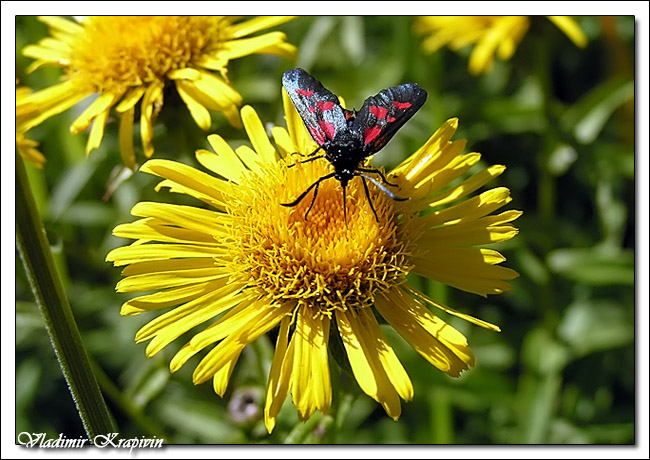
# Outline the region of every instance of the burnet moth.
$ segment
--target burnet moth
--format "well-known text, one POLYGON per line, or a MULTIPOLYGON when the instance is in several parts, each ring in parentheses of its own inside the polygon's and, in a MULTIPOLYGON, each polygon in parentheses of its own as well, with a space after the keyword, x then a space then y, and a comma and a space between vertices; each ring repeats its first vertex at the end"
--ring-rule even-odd
POLYGON ((368 202, 378 223, 379 218, 372 202, 366 180, 370 181, 395 201, 404 201, 409 198, 398 197, 384 185, 394 187, 398 186, 389 182, 380 170, 363 167, 365 159, 380 151, 394 135, 418 110, 424 103, 428 94, 416 84, 409 83, 386 89, 380 92, 375 96, 367 98, 359 111, 346 109, 341 106, 338 97, 323 87, 321 83, 304 70, 297 68, 285 72, 282 78, 282 83, 310 134, 319 147, 303 163, 325 158, 332 164, 334 171, 321 177, 292 202, 280 204, 287 207, 297 206, 313 188, 314 192, 311 203, 305 214, 305 221, 315 202, 320 183, 331 178, 338 180, 343 187, 343 201, 345 221, 347 222, 346 199, 346 189, 348 182, 356 176, 361 178, 368 202), (376 174, 381 178, 380 182, 367 174, 376 174), (315 155, 321 148, 325 153, 321 155, 315 155))

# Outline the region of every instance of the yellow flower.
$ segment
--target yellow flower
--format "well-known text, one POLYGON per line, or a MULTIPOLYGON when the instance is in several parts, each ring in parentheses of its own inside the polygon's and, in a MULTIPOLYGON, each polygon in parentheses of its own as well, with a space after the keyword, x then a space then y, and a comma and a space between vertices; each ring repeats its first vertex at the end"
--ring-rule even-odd
MULTIPOLYGON (((469 66, 471 73, 477 74, 491 70, 495 52, 501 60, 509 60, 527 31, 530 23, 529 17, 525 16, 428 16, 417 19, 415 26, 416 32, 427 36, 422 44, 425 51, 431 53, 446 45, 455 50, 471 45, 475 45, 470 57, 469 66)), ((548 18, 559 28, 578 46, 582 47, 586 46, 587 41, 586 37, 574 20, 567 16, 549 16, 548 18)))
POLYGON ((98 96, 71 125, 71 133, 86 131, 92 122, 86 149, 86 154, 100 145, 111 108, 120 115, 119 138, 123 162, 130 168, 135 169, 135 156, 133 144, 133 129, 136 106, 140 102, 140 132, 144 154, 148 159, 153 153, 152 139, 154 121, 163 104, 163 87, 172 81, 197 124, 206 131, 212 125, 209 110, 222 112, 232 125, 240 126, 239 107, 242 97, 227 80, 227 66, 230 60, 256 53, 272 54, 294 59, 296 50, 281 32, 271 32, 253 37, 249 35, 288 21, 290 17, 260 17, 244 21, 234 17, 181 17, 177 16, 105 17, 85 17, 80 23, 57 17, 40 17, 50 28, 51 36, 24 48, 23 54, 37 60, 30 66, 29 72, 43 65, 53 65, 65 69, 63 82, 34 93, 18 101, 16 107, 18 123, 17 131, 24 132, 53 116, 74 106, 92 94, 98 96))
MULTIPOLYGON (((35 141, 29 139, 25 137, 25 132, 16 131, 16 147, 19 153, 22 157, 30 162, 35 166, 42 169, 46 159, 42 153, 37 148, 39 144, 35 141)), ((26 87, 16 87, 16 99, 17 101, 25 97, 30 94, 30 89, 26 87)), ((16 124, 19 124, 18 117, 16 124)))
POLYGON ((39 144, 38 142, 25 138, 24 133, 16 132, 16 146, 20 155, 25 159, 32 163, 35 166, 41 169, 46 161, 44 156, 37 148, 39 144))
POLYGON ((332 170, 325 159, 300 164, 291 153, 309 154, 317 148, 287 96, 283 93, 288 129, 273 127, 275 149, 254 109, 245 105, 240 114, 253 148, 243 145, 233 150, 218 134, 207 137, 215 153, 199 149, 196 159, 216 176, 170 160, 149 160, 140 170, 162 177, 159 186, 197 198, 214 209, 150 202, 137 203, 131 213, 142 219, 115 227, 114 235, 137 240, 133 244, 110 251, 106 260, 124 268, 118 292, 150 292, 127 301, 122 307, 123 316, 172 308, 143 327, 136 335, 137 342, 150 340, 145 353, 152 357, 179 336, 211 320, 189 340, 171 360, 172 373, 200 351, 211 348, 198 364, 192 377, 196 384, 212 379, 215 392, 223 395, 234 367, 245 346, 280 325, 268 382, 264 415, 268 432, 273 431, 280 408, 290 392, 301 419, 307 419, 317 410, 326 414, 332 402, 328 348, 329 337, 340 336, 354 375, 362 390, 382 405, 390 417, 397 419, 401 412, 400 399, 411 400, 414 387, 380 327, 375 313, 382 316, 424 359, 454 378, 475 363, 465 336, 425 308, 425 303, 497 332, 498 327, 456 311, 425 296, 407 282, 406 274, 417 273, 457 288, 484 296, 511 290, 510 281, 518 273, 498 265, 506 259, 494 250, 472 247, 511 239, 518 232, 510 223, 522 213, 514 210, 488 215, 511 200, 508 189, 501 187, 467 198, 472 193, 503 172, 504 166, 492 166, 466 179, 461 177, 481 159, 478 153, 461 154, 466 141, 450 141, 457 127, 457 119, 447 121, 423 146, 389 175, 407 201, 395 202, 370 183, 369 192, 380 222, 369 207, 362 182, 356 177, 348 185, 346 226, 340 183, 332 178, 323 182, 306 221, 305 216, 311 194, 293 209, 280 205, 293 200, 317 179, 332 170))

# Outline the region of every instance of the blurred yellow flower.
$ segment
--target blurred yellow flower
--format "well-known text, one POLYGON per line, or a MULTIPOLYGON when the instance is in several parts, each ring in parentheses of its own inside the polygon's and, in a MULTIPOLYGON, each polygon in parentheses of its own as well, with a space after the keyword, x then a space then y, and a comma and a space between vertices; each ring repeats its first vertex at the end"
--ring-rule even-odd
POLYGON ((17 132, 25 132, 45 120, 74 106, 91 95, 98 96, 71 125, 71 133, 86 131, 92 123, 86 149, 86 154, 100 145, 111 108, 115 108, 120 117, 119 136, 121 153, 126 167, 135 168, 135 154, 133 144, 133 131, 136 106, 140 102, 140 130, 144 154, 148 159, 153 153, 152 138, 155 119, 163 105, 163 88, 172 81, 198 126, 207 131, 211 124, 210 110, 222 112, 232 125, 240 126, 239 107, 243 99, 227 80, 227 66, 230 60, 256 53, 274 54, 291 59, 295 57, 296 49, 281 32, 271 32, 253 37, 249 35, 288 21, 291 17, 259 17, 243 21, 235 17, 129 16, 109 17, 86 17, 79 22, 57 17, 39 18, 50 27, 51 36, 24 48, 23 54, 36 60, 27 70, 31 71, 43 65, 53 65, 65 69, 65 76, 61 83, 35 92, 17 101, 17 132))
MULTIPOLYGON (((443 46, 448 45, 454 51, 469 45, 475 45, 470 57, 469 68, 471 73, 478 74, 492 70, 495 52, 501 60, 508 60, 514 53, 517 47, 529 28, 530 20, 528 16, 426 16, 417 19, 415 25, 416 32, 427 36, 423 41, 422 45, 424 50, 429 53, 433 53, 443 46)), ((570 38, 577 46, 584 47, 587 43, 586 37, 575 21, 567 16, 549 16, 548 18, 570 38)))
MULTIPOLYGON (((42 153, 37 148, 39 144, 35 141, 29 139, 25 137, 25 132, 21 132, 16 129, 16 147, 20 155, 35 166, 42 169, 46 159, 42 153)), ((30 94, 31 90, 26 87, 16 87, 16 99, 17 101, 25 97, 30 94)), ((18 119, 17 124, 18 126, 18 119)))
POLYGON ((16 146, 19 153, 22 157, 37 167, 42 169, 43 166, 47 159, 44 156, 37 148, 39 144, 35 141, 25 138, 24 133, 16 132, 16 146))
POLYGON ((332 402, 328 348, 330 339, 340 337, 355 378, 362 390, 382 405, 390 417, 397 419, 401 412, 400 398, 409 401, 413 395, 413 384, 380 327, 376 315, 381 315, 424 359, 454 378, 476 361, 464 335, 428 310, 425 303, 496 332, 499 327, 456 311, 422 294, 405 279, 408 273, 416 273, 481 296, 512 290, 508 281, 518 276, 513 270, 498 265, 506 259, 496 251, 479 246, 511 239, 518 231, 510 224, 522 213, 515 210, 489 215, 511 201, 508 188, 499 187, 468 197, 506 169, 494 165, 471 176, 463 177, 481 159, 478 153, 461 154, 466 141, 450 141, 458 125, 457 119, 448 120, 423 146, 389 175, 407 201, 393 201, 371 183, 369 192, 380 222, 376 222, 359 177, 347 184, 347 225, 341 203, 342 189, 338 180, 323 181, 307 221, 305 215, 310 198, 291 208, 280 205, 294 199, 333 167, 324 159, 296 164, 292 152, 308 156, 317 147, 285 92, 283 96, 288 129, 273 127, 272 132, 278 150, 270 141, 260 119, 252 108, 246 105, 240 113, 253 149, 243 144, 234 150, 218 134, 207 137, 215 153, 199 149, 197 159, 212 175, 170 160, 150 160, 140 169, 163 178, 157 188, 169 187, 171 191, 195 197, 214 209, 152 202, 138 203, 131 212, 141 220, 115 227, 114 235, 137 240, 133 244, 112 250, 106 260, 125 267, 118 292, 146 292, 122 305, 123 316, 172 308, 144 326, 136 335, 137 342, 150 340, 145 354, 151 357, 189 330, 193 336, 170 361, 171 372, 176 371, 198 352, 211 347, 198 364, 192 377, 196 384, 212 379, 215 392, 223 396, 240 354, 248 344, 280 325, 268 382, 264 415, 269 433, 275 428, 277 414, 289 393, 301 419, 306 420, 317 410, 327 414, 332 402))

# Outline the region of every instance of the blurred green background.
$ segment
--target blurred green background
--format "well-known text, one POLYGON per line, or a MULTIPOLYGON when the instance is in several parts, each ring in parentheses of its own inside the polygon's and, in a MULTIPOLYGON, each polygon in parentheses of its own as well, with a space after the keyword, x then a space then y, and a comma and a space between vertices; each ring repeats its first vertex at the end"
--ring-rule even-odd
MULTIPOLYGON (((365 98, 397 83, 416 82, 429 92, 427 103, 375 159, 375 163, 393 167, 420 146, 447 118, 458 117, 461 125, 454 139, 468 139, 468 150, 482 152, 482 165, 503 164, 509 169, 489 186, 508 186, 514 199, 507 208, 525 211, 515 223, 521 234, 497 248, 509 259, 505 264, 521 273, 512 292, 486 299, 423 280, 416 281, 429 295, 453 307, 501 326, 501 334, 445 317, 465 334, 478 359, 476 367, 453 380, 429 365, 389 329, 385 330, 414 383, 415 397, 395 423, 344 374, 334 379, 333 419, 316 417, 308 426, 299 422, 293 405, 286 404, 270 437, 259 418, 241 421, 228 408, 229 402, 255 406, 265 386, 273 344, 266 336, 245 350, 223 400, 214 394, 210 383, 195 387, 191 382, 192 365, 171 376, 167 365, 181 342, 146 360, 143 344, 134 344, 134 333, 155 314, 121 318, 118 310, 127 297, 114 293, 120 270, 103 261, 108 251, 127 242, 110 235, 117 224, 133 220, 128 210, 139 200, 178 201, 177 195, 153 192, 154 177, 136 173, 107 194, 121 165, 116 122, 109 123, 102 146, 85 159, 86 134, 71 135, 68 128, 81 106, 53 118, 28 133, 48 159, 43 171, 27 165, 30 180, 75 317, 122 437, 165 436, 169 443, 305 443, 582 444, 630 444, 635 442, 635 192, 634 171, 635 113, 634 109, 635 25, 633 17, 576 17, 590 42, 580 50, 545 17, 533 17, 529 30, 510 61, 496 61, 492 72, 476 77, 467 72, 469 48, 455 52, 445 48, 431 55, 423 54, 411 17, 303 17, 279 27, 299 49, 297 63, 266 55, 233 60, 228 69, 231 82, 266 123, 284 124, 279 82, 284 71, 297 66, 307 69, 329 89, 345 98, 348 107, 360 107, 365 98)), ((16 431, 42 432, 74 438, 85 434, 46 334, 19 257, 16 252, 16 431)), ((177 94, 169 93, 155 128, 155 158, 171 158, 196 167, 193 151, 206 146, 206 134, 195 125, 177 94)), ((46 36, 47 28, 33 17, 16 17, 16 70, 20 83, 39 90, 58 81, 61 71, 45 67, 29 75, 24 72, 31 60, 21 56, 21 48, 46 36)), ((230 128, 221 114, 214 115, 212 130, 236 145, 247 140, 244 132, 230 128)), ((135 142, 139 164, 144 159, 135 142)))

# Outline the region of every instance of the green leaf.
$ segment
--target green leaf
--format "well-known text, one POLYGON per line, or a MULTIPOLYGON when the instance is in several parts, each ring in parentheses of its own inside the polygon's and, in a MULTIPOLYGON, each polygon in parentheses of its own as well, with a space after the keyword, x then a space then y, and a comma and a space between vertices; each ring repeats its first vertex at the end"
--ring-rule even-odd
POLYGON ((323 16, 315 19, 311 25, 300 46, 296 64, 298 66, 309 70, 317 60, 321 51, 326 47, 322 44, 330 34, 335 25, 336 21, 333 17, 323 16))
POLYGON ((617 78, 608 81, 595 89, 565 112, 561 119, 561 124, 566 130, 571 132, 580 143, 589 144, 595 140, 614 111, 623 104, 634 97, 634 81, 624 78, 617 78))
POLYGON ((592 285, 633 285, 635 280, 634 265, 634 255, 631 251, 627 251, 615 248, 567 248, 565 249, 558 249, 550 252, 547 258, 547 263, 552 272, 576 282, 592 285))
POLYGON ((596 352, 630 344, 634 342, 634 305, 623 306, 613 302, 585 299, 576 301, 569 306, 558 328, 558 336, 571 346, 573 352, 580 357, 596 352))
POLYGON ((71 204, 91 179, 96 171, 101 161, 105 156, 105 149, 100 149, 94 153, 86 160, 77 163, 69 169, 62 176, 53 190, 49 204, 48 217, 55 221, 63 216, 71 204))
POLYGON ((568 348, 554 338, 544 329, 539 328, 531 331, 525 337, 522 347, 522 360, 526 367, 541 375, 546 375, 552 373, 559 373, 561 369, 565 366, 569 359, 568 348))
POLYGON ((342 47, 353 65, 360 63, 363 59, 366 53, 365 30, 363 17, 358 16, 343 16, 341 19, 340 31, 342 47))

